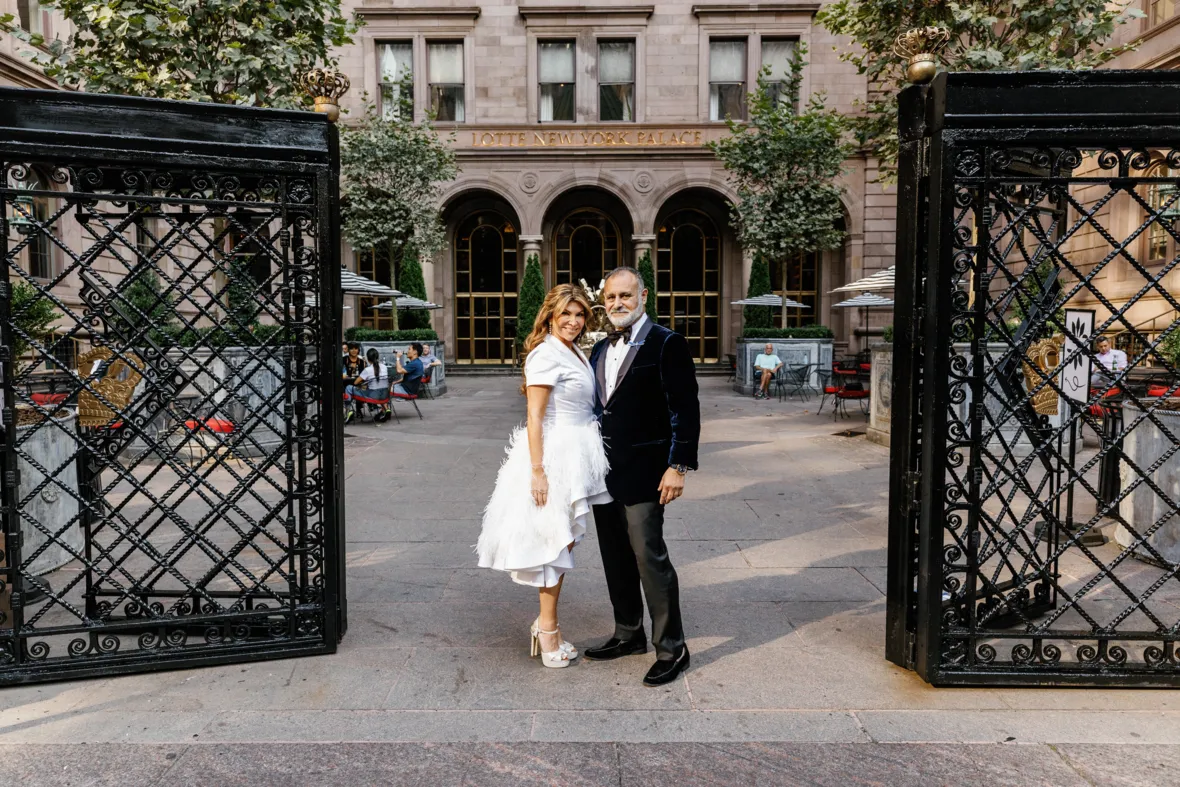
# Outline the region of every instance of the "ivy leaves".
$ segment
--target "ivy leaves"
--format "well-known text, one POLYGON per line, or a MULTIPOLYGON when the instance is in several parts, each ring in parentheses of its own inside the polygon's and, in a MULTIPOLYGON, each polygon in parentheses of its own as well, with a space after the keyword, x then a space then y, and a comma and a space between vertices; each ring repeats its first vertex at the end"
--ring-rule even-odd
POLYGON ((296 84, 296 76, 321 64, 333 67, 337 59, 331 50, 351 43, 357 24, 343 15, 341 0, 41 0, 40 6, 59 11, 70 23, 73 32, 66 38, 48 41, 7 24, 4 29, 40 49, 26 54, 60 84, 92 92, 260 106, 295 108, 311 104, 296 84))

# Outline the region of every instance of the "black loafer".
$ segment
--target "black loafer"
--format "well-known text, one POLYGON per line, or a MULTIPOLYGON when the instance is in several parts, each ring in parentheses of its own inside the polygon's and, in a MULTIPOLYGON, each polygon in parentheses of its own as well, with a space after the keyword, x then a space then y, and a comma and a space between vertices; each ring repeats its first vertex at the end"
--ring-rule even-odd
POLYGON ((610 660, 630 655, 646 653, 647 643, 646 639, 623 640, 613 637, 601 646, 587 648, 583 653, 586 659, 603 661, 610 660))
POLYGON ((644 685, 654 687, 669 683, 676 679, 689 665, 690 659, 686 645, 674 660, 657 660, 650 669, 643 680, 644 685))

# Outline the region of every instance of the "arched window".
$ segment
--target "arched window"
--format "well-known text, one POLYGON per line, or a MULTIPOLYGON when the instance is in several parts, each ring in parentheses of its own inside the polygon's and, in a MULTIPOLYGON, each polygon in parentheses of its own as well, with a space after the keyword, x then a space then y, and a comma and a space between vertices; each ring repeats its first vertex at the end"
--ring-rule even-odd
POLYGON ((575 211, 559 223, 555 236, 554 251, 555 283, 576 283, 584 279, 590 287, 595 288, 607 272, 618 266, 620 257, 620 236, 616 225, 607 215, 599 211, 587 208, 575 211))
POLYGON ((1159 163, 1151 169, 1148 176, 1162 179, 1151 182, 1147 187, 1145 199, 1153 211, 1160 211, 1160 216, 1153 219, 1147 231, 1147 245, 1146 262, 1157 263, 1169 259, 1175 255, 1176 243, 1168 228, 1174 229, 1176 219, 1180 217, 1180 195, 1177 190, 1180 185, 1180 171, 1169 168, 1165 163, 1159 163))
POLYGON ((789 298, 810 307, 806 309, 793 308, 786 310, 786 327, 795 327, 814 324, 817 318, 819 302, 819 275, 820 253, 810 253, 798 255, 792 258, 771 262, 770 267, 772 292, 777 295, 785 295, 789 298))
POLYGON ((716 226, 707 215, 697 210, 685 209, 674 213, 658 228, 656 264, 657 311, 660 323, 685 336, 696 359, 702 362, 713 362, 719 358, 719 333, 721 242, 716 226))
POLYGON ((510 363, 514 359, 518 289, 517 230, 508 219, 493 211, 480 211, 467 218, 459 227, 455 245, 456 359, 461 363, 510 363))

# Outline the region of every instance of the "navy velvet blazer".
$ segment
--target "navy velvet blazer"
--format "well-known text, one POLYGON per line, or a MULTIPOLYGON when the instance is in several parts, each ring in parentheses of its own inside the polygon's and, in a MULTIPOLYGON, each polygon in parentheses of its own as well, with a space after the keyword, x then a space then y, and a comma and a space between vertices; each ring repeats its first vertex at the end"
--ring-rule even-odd
POLYGON ((649 317, 633 338, 619 370, 619 380, 610 399, 606 400, 605 368, 607 340, 599 341, 592 350, 590 361, 596 377, 595 413, 599 416, 610 470, 607 477, 608 490, 614 499, 628 505, 659 500, 659 482, 669 466, 681 464, 697 470, 700 427, 700 411, 694 362, 685 337, 653 322, 649 317))

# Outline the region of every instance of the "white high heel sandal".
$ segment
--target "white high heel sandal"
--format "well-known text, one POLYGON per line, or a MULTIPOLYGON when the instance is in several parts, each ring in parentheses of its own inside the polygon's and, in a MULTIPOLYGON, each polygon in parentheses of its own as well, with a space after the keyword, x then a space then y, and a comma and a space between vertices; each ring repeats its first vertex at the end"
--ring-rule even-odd
MULTIPOLYGON (((574 645, 566 640, 562 637, 560 649, 569 655, 570 660, 574 660, 578 658, 580 654, 574 645)), ((540 631, 539 616, 533 623, 530 630, 534 635, 540 631)), ((555 633, 560 634, 560 626, 555 633)), ((543 632, 546 633, 554 633, 552 632, 543 632)))
POLYGON ((569 666, 570 660, 569 654, 559 645, 558 649, 550 652, 543 652, 539 637, 541 634, 550 635, 559 634, 559 630, 547 631, 540 628, 535 620, 530 628, 531 650, 531 657, 541 656, 543 666, 551 668, 564 668, 569 666))

